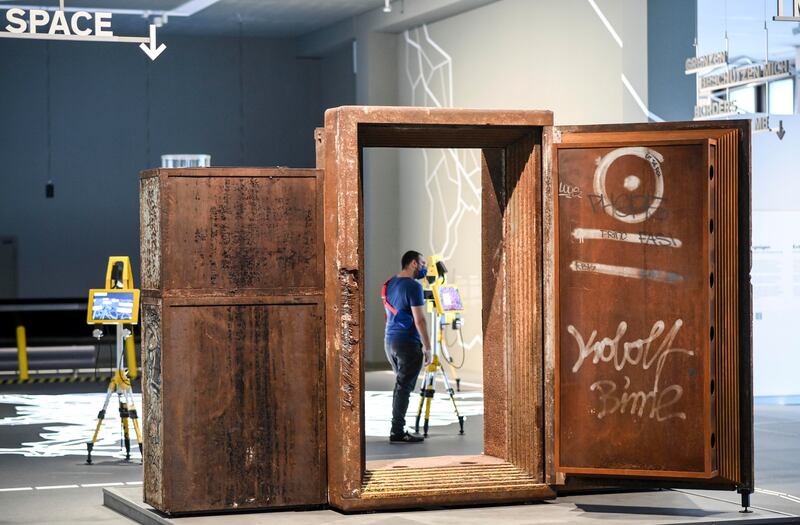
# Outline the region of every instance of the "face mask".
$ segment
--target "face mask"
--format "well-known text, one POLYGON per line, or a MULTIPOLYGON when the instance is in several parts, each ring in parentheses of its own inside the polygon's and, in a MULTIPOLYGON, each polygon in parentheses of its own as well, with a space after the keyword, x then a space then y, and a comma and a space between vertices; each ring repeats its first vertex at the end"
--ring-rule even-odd
POLYGON ((424 279, 427 275, 427 266, 422 266, 422 268, 421 269, 417 269, 416 272, 415 279, 420 280, 420 279, 424 279))

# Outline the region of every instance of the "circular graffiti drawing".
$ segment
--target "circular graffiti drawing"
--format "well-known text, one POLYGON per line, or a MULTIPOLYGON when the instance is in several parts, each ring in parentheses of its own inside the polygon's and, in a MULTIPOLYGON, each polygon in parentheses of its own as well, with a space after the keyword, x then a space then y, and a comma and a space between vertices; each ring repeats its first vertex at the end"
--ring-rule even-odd
MULTIPOLYGON (((640 223, 650 218, 656 211, 660 205, 663 198, 664 186, 661 164, 664 159, 662 155, 654 150, 644 147, 624 147, 612 151, 605 155, 599 162, 594 174, 594 193, 607 199, 606 184, 606 178, 609 167, 620 157, 631 155, 641 158, 648 162, 655 176, 655 190, 645 211, 638 213, 623 213, 612 204, 604 206, 606 213, 618 220, 631 224, 640 223)), ((625 188, 631 191, 639 187, 638 177, 630 176, 625 181, 625 188)))

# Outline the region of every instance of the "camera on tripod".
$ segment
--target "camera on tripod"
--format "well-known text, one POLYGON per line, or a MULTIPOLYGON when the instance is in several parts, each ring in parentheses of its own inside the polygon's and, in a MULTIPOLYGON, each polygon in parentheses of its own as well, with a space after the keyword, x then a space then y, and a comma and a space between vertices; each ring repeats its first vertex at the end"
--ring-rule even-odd
MULTIPOLYGON (((421 390, 421 397, 416 419, 415 431, 419 432, 420 422, 424 411, 424 436, 427 437, 431 406, 435 391, 435 382, 438 374, 444 383, 459 424, 459 433, 464 435, 464 416, 460 415, 448 375, 444 367, 445 363, 454 376, 457 390, 460 391, 460 379, 457 375, 457 369, 463 366, 465 354, 462 353, 461 363, 456 366, 448 350, 443 334, 447 326, 461 333, 463 304, 458 286, 447 283, 446 275, 448 271, 444 263, 439 256, 431 256, 428 260, 428 272, 424 282, 424 297, 427 311, 431 318, 430 329, 432 333, 430 339, 433 345, 432 362, 425 367, 421 390)), ((466 350, 463 344, 463 335, 461 335, 462 352, 466 350)))

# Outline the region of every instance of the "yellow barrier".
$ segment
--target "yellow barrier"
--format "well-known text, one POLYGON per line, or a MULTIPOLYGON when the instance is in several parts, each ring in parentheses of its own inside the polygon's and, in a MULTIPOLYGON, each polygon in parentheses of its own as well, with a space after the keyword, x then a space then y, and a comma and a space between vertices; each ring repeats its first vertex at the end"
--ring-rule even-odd
POLYGON ((27 381, 29 377, 28 370, 28 364, 27 347, 25 327, 21 325, 16 327, 16 330, 18 357, 19 379, 23 381, 27 381))
POLYGON ((125 344, 126 356, 128 367, 128 377, 135 380, 138 376, 138 372, 135 349, 135 344, 133 332, 133 326, 131 326, 131 335, 125 339, 125 344))

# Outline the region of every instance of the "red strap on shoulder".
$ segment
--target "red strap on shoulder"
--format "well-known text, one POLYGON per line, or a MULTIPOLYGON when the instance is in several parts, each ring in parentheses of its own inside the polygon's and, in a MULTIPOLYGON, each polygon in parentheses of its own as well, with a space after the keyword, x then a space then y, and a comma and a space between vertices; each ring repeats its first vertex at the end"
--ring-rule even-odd
POLYGON ((387 286, 393 277, 391 277, 385 281, 382 288, 381 296, 383 301, 384 307, 390 311, 393 315, 397 315, 397 310, 388 302, 387 297, 387 286))

